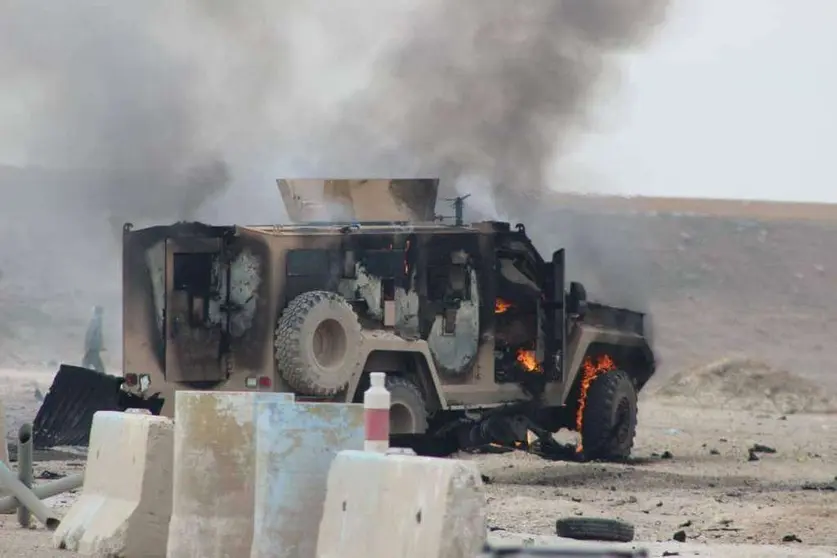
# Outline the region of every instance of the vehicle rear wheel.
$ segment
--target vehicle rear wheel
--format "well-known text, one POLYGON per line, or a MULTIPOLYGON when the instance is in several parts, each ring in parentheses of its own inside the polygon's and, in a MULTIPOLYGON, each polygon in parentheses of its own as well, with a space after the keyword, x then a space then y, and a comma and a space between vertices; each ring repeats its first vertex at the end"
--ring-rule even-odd
POLYGON ((413 382, 406 378, 395 376, 387 376, 386 387, 390 393, 390 431, 391 435, 418 434, 424 433, 427 429, 427 413, 425 400, 419 387, 413 382))
POLYGON ((630 457, 637 426, 637 394, 632 380, 624 371, 614 370, 601 374, 593 380, 587 393, 586 405, 584 409, 581 435, 583 446, 583 454, 586 459, 614 461, 624 461, 630 457))
POLYGON ((324 291, 311 291, 299 295, 290 302, 279 319, 275 335, 275 357, 277 369, 293 390, 304 395, 321 396, 331 396, 345 389, 358 362, 361 328, 354 310, 344 298, 335 293, 324 291))

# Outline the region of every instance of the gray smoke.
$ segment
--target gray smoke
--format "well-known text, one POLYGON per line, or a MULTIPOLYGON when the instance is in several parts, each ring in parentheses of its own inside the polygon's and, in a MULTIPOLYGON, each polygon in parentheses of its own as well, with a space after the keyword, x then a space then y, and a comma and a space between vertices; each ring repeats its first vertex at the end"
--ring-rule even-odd
POLYGON ((386 3, 373 0, 365 9, 339 7, 327 2, 255 2, 244 5, 214 0, 153 1, 112 7, 85 0, 66 5, 47 2, 9 0, 0 19, 0 67, 7 90, 30 95, 26 138, 29 158, 44 166, 104 169, 97 196, 110 210, 158 219, 186 217, 242 174, 243 163, 274 168, 281 158, 286 169, 316 176, 342 171, 366 177, 370 172, 441 176, 451 183, 487 183, 498 215, 527 216, 548 186, 547 168, 587 127, 589 115, 619 65, 614 55, 642 46, 665 16, 668 0, 534 0, 520 4, 499 0, 466 0, 453 4, 439 0, 397 0, 386 3), (261 145, 258 156, 246 153, 261 145))
POLYGON ((82 171, 85 182, 69 191, 48 191, 48 196, 86 197, 86 217, 107 215, 117 223, 124 219, 172 220, 193 218, 202 203, 224 191, 230 180, 228 159, 251 126, 262 123, 272 94, 277 90, 286 50, 281 39, 282 10, 267 2, 251 4, 211 1, 147 2, 113 5, 84 0, 69 3, 12 0, 4 2, 0 24, 0 70, 4 87, 0 102, 14 100, 26 114, 26 126, 20 126, 17 141, 23 143, 30 166, 82 171))
POLYGON ((617 64, 612 56, 644 42, 664 16, 667 0, 537 0, 516 4, 501 0, 468 0, 460 2, 427 2, 412 19, 404 37, 383 55, 367 88, 341 105, 327 127, 331 136, 340 129, 345 146, 338 151, 354 158, 359 150, 362 164, 381 167, 404 166, 417 173, 435 172, 455 181, 464 176, 477 176, 490 182, 501 212, 521 213, 540 197, 547 185, 545 173, 550 161, 586 130, 589 113, 599 99, 597 88, 608 85, 617 64))
MULTIPOLYGON (((525 222, 543 252, 567 245, 571 267, 591 270, 603 296, 624 290, 627 304, 639 305, 635 286, 631 239, 582 218, 571 219, 549 204, 549 189, 578 189, 576 185, 550 184, 549 165, 574 145, 589 125, 590 110, 610 93, 619 69, 619 54, 642 46, 665 17, 666 0, 458 0, 367 0, 362 6, 315 0, 240 3, 217 0, 158 0, 114 5, 91 1, 4 0, 0 22, 0 118, 0 151, 23 153, 28 165, 54 169, 36 179, 3 181, 2 218, 21 240, 0 253, 3 276, 45 294, 66 291, 65 302, 86 319, 90 306, 107 293, 110 307, 118 306, 118 237, 100 238, 129 220, 138 225, 211 216, 213 221, 263 221, 283 218, 273 180, 278 177, 393 176, 439 177, 453 189, 473 194, 468 205, 481 215, 525 222)), ((17 300, 35 301, 24 288, 17 300)), ((50 324, 61 310, 49 306, 50 324)))
POLYGON ((236 164, 272 130, 272 109, 283 90, 291 57, 286 42, 292 9, 279 2, 236 2, 192 0, 105 3, 94 1, 3 0, 0 4, 0 186, 0 230, 6 238, 16 237, 0 250, 0 316, 11 334, 0 333, 0 359, 16 363, 39 359, 77 359, 91 305, 104 304, 109 355, 118 363, 120 342, 120 229, 125 221, 143 225, 199 218, 202 206, 225 193, 235 181, 236 164), (2 167, 3 162, 27 168, 2 167))
POLYGON ((425 1, 391 45, 383 51, 365 88, 337 106, 330 118, 324 119, 323 136, 311 143, 331 146, 325 151, 311 150, 315 162, 339 163, 356 175, 369 175, 369 170, 415 176, 439 176, 462 193, 471 193, 468 203, 478 215, 525 222, 537 244, 546 253, 566 245, 570 264, 592 280, 599 294, 613 303, 646 307, 642 286, 643 267, 636 254, 641 235, 634 230, 615 231, 608 223, 565 212, 551 199, 550 190, 578 190, 578 184, 550 184, 549 166, 577 143, 580 134, 588 128, 591 109, 607 97, 619 75, 618 55, 644 45, 665 18, 668 0, 536 0, 512 3, 507 0, 468 0, 455 2, 425 1))

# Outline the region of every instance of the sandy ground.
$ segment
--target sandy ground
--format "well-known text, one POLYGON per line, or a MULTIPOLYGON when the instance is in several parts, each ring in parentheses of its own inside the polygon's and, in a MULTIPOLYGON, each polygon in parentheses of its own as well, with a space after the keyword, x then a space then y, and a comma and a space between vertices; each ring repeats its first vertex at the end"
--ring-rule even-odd
MULTIPOLYGON (((809 394, 806 382, 752 363, 730 362, 690 372, 688 381, 675 377, 654 393, 644 393, 641 399, 639 425, 633 462, 624 464, 550 462, 528 454, 462 456, 476 461, 486 478, 491 539, 512 539, 535 545, 555 542, 555 520, 562 517, 582 516, 618 518, 635 524, 637 541, 647 541, 654 557, 677 551, 683 556, 837 556, 837 415, 830 412, 808 413, 808 408, 820 408, 824 393, 809 394), (757 451, 758 460, 749 460, 749 449, 758 443, 776 452, 757 451), (685 531, 686 544, 672 541, 675 532, 685 531), (787 381, 780 395, 772 384, 779 379, 787 381), (800 542, 782 542, 792 534, 800 542)), ((23 531, 12 516, 0 516, 0 556, 59 557, 68 553, 50 549, 50 535, 40 528, 23 531)), ((0 372, 0 390, 15 397, 7 400, 10 423, 19 423, 37 410, 31 382, 48 384, 48 373, 0 372)), ((36 472, 67 474, 81 469, 82 460, 38 462, 36 472)), ((76 496, 70 494, 54 498, 47 503, 65 511, 76 496)))

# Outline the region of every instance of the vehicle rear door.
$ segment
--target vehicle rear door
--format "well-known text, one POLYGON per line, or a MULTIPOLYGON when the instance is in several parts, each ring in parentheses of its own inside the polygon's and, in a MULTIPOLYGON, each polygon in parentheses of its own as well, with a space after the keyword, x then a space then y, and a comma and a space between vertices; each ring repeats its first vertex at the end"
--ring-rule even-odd
POLYGON ((185 238, 168 238, 166 242, 166 257, 165 366, 167 380, 171 382, 215 382, 225 379, 227 371, 222 363, 222 346, 228 326, 227 304, 228 298, 228 266, 222 260, 222 240, 217 238, 189 237, 185 238))

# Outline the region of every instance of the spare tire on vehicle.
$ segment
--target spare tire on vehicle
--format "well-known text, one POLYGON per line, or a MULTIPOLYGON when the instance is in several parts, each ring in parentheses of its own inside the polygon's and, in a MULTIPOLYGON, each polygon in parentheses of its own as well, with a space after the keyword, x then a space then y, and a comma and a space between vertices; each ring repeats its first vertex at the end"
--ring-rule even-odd
POLYGON ((349 303, 339 294, 325 291, 311 291, 298 296, 289 303, 279 318, 275 333, 275 358, 278 371, 294 391, 304 395, 319 396, 332 396, 346 388, 358 361, 361 337, 361 328, 356 313, 349 303))

